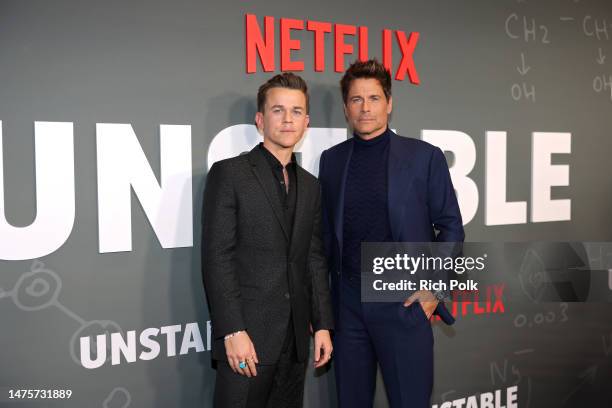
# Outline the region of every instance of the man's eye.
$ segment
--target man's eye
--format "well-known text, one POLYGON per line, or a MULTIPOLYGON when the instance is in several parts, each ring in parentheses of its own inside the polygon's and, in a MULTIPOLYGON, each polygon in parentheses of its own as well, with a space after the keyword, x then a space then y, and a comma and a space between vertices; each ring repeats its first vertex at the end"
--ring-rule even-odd
POLYGON ((297 116, 301 116, 302 115, 302 111, 298 110, 294 111, 293 114, 297 116))

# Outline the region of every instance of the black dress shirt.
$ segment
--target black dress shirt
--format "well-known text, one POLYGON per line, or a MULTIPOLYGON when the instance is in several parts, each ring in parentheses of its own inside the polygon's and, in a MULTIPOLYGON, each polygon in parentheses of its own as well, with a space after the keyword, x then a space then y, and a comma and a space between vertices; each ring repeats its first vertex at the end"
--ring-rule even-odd
POLYGON ((286 167, 289 181, 288 189, 285 185, 285 181, 283 173, 283 166, 277 158, 260 143, 259 146, 270 165, 271 170, 277 183, 278 198, 283 209, 286 223, 288 229, 289 237, 291 237, 293 225, 297 195, 296 181, 296 161, 294 153, 286 167))

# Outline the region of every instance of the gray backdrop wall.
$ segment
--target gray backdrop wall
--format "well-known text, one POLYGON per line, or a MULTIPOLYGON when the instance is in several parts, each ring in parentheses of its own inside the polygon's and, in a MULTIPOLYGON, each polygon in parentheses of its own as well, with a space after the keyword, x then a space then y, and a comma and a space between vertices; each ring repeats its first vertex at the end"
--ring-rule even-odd
MULTIPOLYGON (((210 161, 220 157, 209 149, 214 138, 221 152, 237 154, 256 139, 252 127, 227 128, 253 122, 256 90, 272 73, 246 73, 245 14, 253 14, 262 28, 264 15, 274 17, 276 72, 280 71, 279 21, 280 17, 369 27, 369 55, 381 58, 382 29, 421 33, 413 58, 421 83, 394 81, 392 127, 404 136, 420 138, 430 130, 453 130, 445 142, 473 140, 475 161, 469 175, 478 192, 457 189, 461 202, 477 206, 465 229, 468 241, 612 241, 612 204, 612 5, 608 0, 390 1, 253 1, 247 5, 229 1, 1 1, 0 6, 0 109, 2 157, 0 195, 0 405, 10 407, 191 407, 210 406, 215 374, 210 362, 208 314, 201 279, 199 248, 202 191, 210 161), (552 164, 568 169, 569 181, 551 189, 552 199, 572 201, 568 217, 545 222, 533 221, 533 132, 571 133, 571 152, 553 155, 552 164), (487 176, 494 186, 505 182, 506 201, 525 202, 524 222, 485 225, 487 176), (488 153, 493 159, 507 158, 506 180, 487 172, 486 134, 492 131, 506 132, 507 153, 497 148, 488 153), (72 390, 70 399, 10 399, 16 389, 72 390), (96 362, 96 350, 108 355, 87 369, 87 357, 96 362), (162 195, 150 182, 153 177, 164 186, 162 195)), ((602 406, 612 405, 612 308, 609 303, 505 303, 502 310, 479 313, 470 305, 452 329, 434 323, 436 355, 433 404, 515 387, 521 407, 602 406)), ((334 72, 333 32, 325 36, 325 70, 313 70, 313 32, 294 30, 290 37, 301 40, 301 49, 292 52, 292 59, 304 61, 303 76, 311 87, 311 135, 321 137, 310 144, 304 140, 302 158, 311 170, 315 168, 320 150, 335 140, 347 138, 338 85, 341 74, 334 72)), ((333 372, 308 372, 306 407, 335 407, 333 372)), ((345 37, 356 50, 345 57, 346 65, 357 57, 357 36, 345 37)), ((375 406, 387 406, 380 381, 375 406)), ((402 56, 393 35, 393 60, 396 65, 402 56)), ((448 152, 449 164, 458 163, 466 157, 448 152)), ((608 281, 600 275, 591 285, 606 286, 608 281)))

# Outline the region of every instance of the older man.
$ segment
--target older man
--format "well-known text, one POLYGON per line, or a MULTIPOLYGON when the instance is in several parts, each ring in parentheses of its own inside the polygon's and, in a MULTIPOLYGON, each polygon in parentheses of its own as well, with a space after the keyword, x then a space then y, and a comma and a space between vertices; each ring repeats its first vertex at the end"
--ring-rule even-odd
POLYGON ((371 407, 373 403, 377 362, 381 369, 391 407, 428 407, 433 383, 433 336, 429 319, 433 313, 439 314, 448 324, 454 321, 440 301, 443 294, 417 291, 403 303, 362 303, 360 287, 361 242, 462 242, 464 238, 461 216, 445 158, 441 150, 422 141, 398 136, 388 128, 388 124, 393 105, 390 73, 376 60, 354 62, 340 80, 345 114, 354 137, 325 151, 321 156, 319 177, 322 187, 324 240, 332 277, 332 293, 337 325, 334 341, 336 382, 340 407, 371 407))

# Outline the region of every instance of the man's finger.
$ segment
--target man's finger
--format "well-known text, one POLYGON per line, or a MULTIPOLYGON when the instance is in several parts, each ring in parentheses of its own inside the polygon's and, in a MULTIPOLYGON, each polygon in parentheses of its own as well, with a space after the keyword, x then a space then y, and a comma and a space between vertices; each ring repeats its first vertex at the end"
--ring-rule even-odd
POLYGON ((247 358, 247 365, 250 372, 252 376, 256 376, 257 374, 256 366, 254 360, 251 358, 247 358))
POLYGON ((324 353, 321 360, 322 365, 326 364, 329 361, 330 357, 330 352, 326 349, 324 347, 324 353))
POLYGON ((320 359, 321 346, 318 341, 315 341, 315 353, 314 358, 315 362, 318 362, 320 359))
POLYGON ((248 366, 244 367, 246 368, 241 368, 240 365, 240 363, 246 361, 242 359, 242 360, 239 361, 238 366, 238 373, 245 376, 250 377, 250 372, 248 372, 248 366))
POLYGON ((323 343, 319 349, 323 347, 323 354, 319 360, 315 362, 315 368, 318 368, 325 365, 330 359, 331 357, 331 346, 327 346, 323 343))
POLYGON ((246 368, 243 369, 244 372, 247 377, 249 378, 253 377, 253 373, 251 372, 250 367, 248 363, 246 363, 246 368))
POLYGON ((323 354, 320 359, 319 361, 315 362, 315 368, 318 368, 323 366, 327 363, 328 359, 329 359, 327 354, 323 354))
POLYGON ((427 317, 429 320, 433 314, 434 310, 436 310, 436 306, 435 305, 431 305, 433 306, 427 309, 430 309, 425 313, 427 313, 427 317))
POLYGON ((410 306, 417 298, 417 296, 415 292, 414 294, 413 294, 407 298, 405 302, 404 301, 404 306, 410 306))
POLYGON ((430 302, 424 302, 422 305, 427 307, 426 311, 424 306, 424 308, 425 312, 428 317, 428 318, 432 316, 437 306, 437 301, 428 301, 430 302))
POLYGON ((259 364, 259 361, 254 347, 252 344, 251 351, 251 355, 253 359, 256 364, 259 364))
POLYGON ((326 352, 326 356, 328 362, 331 358, 333 348, 332 348, 331 344, 330 344, 327 349, 326 352))
POLYGON ((238 373, 237 370, 237 365, 235 359, 231 358, 228 358, 228 363, 230 367, 234 373, 238 373))

